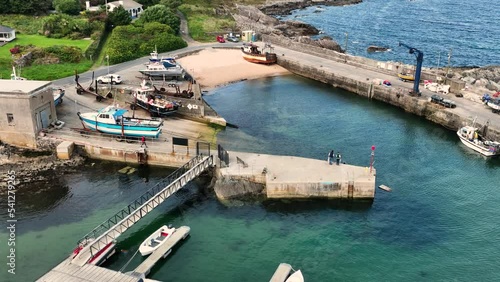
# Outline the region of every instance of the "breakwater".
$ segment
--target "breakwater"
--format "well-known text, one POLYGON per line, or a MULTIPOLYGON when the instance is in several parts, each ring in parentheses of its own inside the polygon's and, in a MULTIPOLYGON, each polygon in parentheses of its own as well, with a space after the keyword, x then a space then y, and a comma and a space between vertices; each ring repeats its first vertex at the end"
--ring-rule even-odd
MULTIPOLYGON (((425 99, 408 95, 410 88, 394 87, 387 87, 383 85, 374 84, 372 80, 362 80, 348 77, 348 74, 333 70, 329 68, 324 68, 323 65, 316 65, 288 56, 278 56, 278 64, 295 74, 328 84, 357 94, 372 99, 381 101, 403 109, 407 112, 420 116, 454 131, 470 121, 470 117, 474 116, 475 112, 465 110, 459 113, 456 109, 448 109, 430 102, 425 99)), ((273 36, 263 36, 263 40, 293 50, 301 50, 305 53, 327 59, 337 63, 344 62, 362 69, 384 74, 396 76, 397 72, 395 68, 385 65, 383 69, 380 62, 365 58, 346 55, 322 48, 311 46, 304 48, 303 44, 297 42, 291 43, 289 39, 273 36)), ((487 121, 475 123, 477 127, 483 127, 487 125, 484 133, 492 140, 500 140, 500 130, 495 125, 487 124, 487 121)))

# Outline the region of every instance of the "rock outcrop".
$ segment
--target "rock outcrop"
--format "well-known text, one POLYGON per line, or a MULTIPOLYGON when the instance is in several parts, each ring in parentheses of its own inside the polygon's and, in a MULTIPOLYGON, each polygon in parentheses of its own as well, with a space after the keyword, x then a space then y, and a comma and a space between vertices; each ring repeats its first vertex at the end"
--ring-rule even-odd
POLYGON ((259 9, 268 15, 289 15, 293 10, 302 9, 306 8, 310 6, 318 6, 322 5, 329 6, 341 6, 348 5, 357 4, 362 2, 362 0, 297 0, 293 1, 283 1, 261 6, 259 9))

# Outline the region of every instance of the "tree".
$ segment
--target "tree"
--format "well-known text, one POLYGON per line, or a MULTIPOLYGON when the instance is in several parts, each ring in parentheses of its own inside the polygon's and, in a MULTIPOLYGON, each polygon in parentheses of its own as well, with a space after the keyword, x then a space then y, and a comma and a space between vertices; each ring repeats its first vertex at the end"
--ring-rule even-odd
POLYGON ((168 25, 174 30, 176 34, 180 31, 180 20, 178 16, 170 9, 163 5, 154 5, 144 10, 139 19, 139 23, 156 22, 168 25))
MULTIPOLYGON (((33 15, 46 14, 51 6, 53 0, 25 0, 21 1, 12 0, 6 1, 9 9, 0 11, 0 13, 4 14, 8 13, 17 14, 33 15)), ((4 6, 3 2, 0 6, 4 6)))
POLYGON ((79 14, 81 9, 79 0, 53 0, 53 5, 58 12, 61 13, 72 15, 77 15, 79 14))
POLYGON ((108 24, 114 26, 126 25, 130 24, 132 20, 130 14, 122 7, 124 6, 119 6, 109 13, 108 18, 108 24))
POLYGON ((174 10, 178 8, 182 3, 182 1, 180 0, 160 0, 159 4, 164 5, 169 8, 174 10))

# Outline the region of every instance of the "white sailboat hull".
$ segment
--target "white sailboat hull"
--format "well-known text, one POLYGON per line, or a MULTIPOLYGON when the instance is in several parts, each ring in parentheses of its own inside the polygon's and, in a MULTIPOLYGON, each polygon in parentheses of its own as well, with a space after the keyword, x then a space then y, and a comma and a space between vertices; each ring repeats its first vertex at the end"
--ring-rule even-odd
POLYGON ((152 253, 167 241, 175 231, 175 228, 169 228, 168 226, 164 225, 154 232, 147 238, 142 242, 139 248, 139 252, 140 252, 142 256, 146 256, 152 253))

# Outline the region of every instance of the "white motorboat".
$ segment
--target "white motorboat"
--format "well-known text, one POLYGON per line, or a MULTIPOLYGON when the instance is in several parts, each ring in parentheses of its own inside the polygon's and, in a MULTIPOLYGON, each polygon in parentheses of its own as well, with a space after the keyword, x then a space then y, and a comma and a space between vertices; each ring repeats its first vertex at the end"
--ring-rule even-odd
POLYGON ((457 134, 463 144, 487 157, 498 156, 500 155, 500 142, 484 140, 478 135, 477 131, 478 129, 472 126, 464 126, 457 131, 457 134))
POLYGON ((304 282, 304 278, 301 272, 301 270, 297 270, 284 281, 287 282, 304 282))
POLYGON ((157 230, 153 233, 146 239, 141 244, 139 248, 139 251, 143 257, 144 256, 149 255, 157 249, 168 240, 175 231, 176 230, 175 228, 164 225, 157 230))

